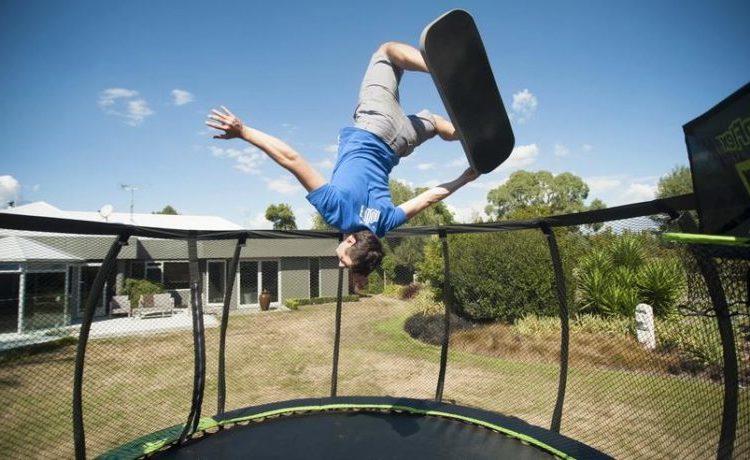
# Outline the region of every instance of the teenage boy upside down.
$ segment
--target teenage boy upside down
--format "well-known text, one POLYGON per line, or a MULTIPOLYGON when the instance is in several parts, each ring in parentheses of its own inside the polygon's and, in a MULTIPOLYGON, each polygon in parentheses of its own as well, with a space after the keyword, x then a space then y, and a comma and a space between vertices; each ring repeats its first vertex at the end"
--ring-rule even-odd
POLYGON ((224 132, 213 137, 219 139, 241 138, 265 152, 270 158, 293 174, 308 192, 307 199, 318 211, 327 223, 339 229, 346 236, 336 249, 340 266, 349 267, 356 273, 367 275, 379 265, 383 256, 382 246, 378 238, 407 221, 429 206, 446 198, 461 187, 477 178, 479 173, 470 167, 454 180, 432 188, 398 206, 393 205, 388 185, 390 172, 400 159, 407 156, 419 145, 436 135, 447 141, 458 140, 458 135, 451 122, 426 110, 413 115, 405 115, 400 105, 398 87, 404 70, 429 72, 420 52, 409 45, 387 41, 373 55, 360 88, 359 99, 354 115, 354 127, 345 127, 340 131, 338 159, 329 182, 296 151, 279 139, 246 125, 225 107, 212 111, 206 125, 224 132))

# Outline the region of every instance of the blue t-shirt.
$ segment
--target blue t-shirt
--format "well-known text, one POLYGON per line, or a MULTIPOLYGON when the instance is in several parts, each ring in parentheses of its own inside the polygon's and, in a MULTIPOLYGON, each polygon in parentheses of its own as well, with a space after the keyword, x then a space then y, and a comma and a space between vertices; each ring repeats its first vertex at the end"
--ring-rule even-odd
POLYGON ((393 205, 388 185, 389 175, 392 169, 399 161, 399 157, 377 136, 367 131, 357 128, 349 127, 341 130, 339 138, 339 154, 330 182, 309 193, 306 198, 318 211, 329 225, 334 226, 344 233, 351 233, 367 229, 382 238, 388 231, 403 224, 407 220, 404 211, 393 205))

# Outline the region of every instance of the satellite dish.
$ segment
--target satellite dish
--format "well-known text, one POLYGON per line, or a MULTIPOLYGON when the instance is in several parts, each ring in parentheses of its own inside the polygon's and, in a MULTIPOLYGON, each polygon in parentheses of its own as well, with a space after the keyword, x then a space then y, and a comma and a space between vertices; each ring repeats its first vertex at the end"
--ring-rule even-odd
POLYGON ((113 206, 108 204, 106 204, 100 208, 99 213, 106 221, 113 211, 113 206))

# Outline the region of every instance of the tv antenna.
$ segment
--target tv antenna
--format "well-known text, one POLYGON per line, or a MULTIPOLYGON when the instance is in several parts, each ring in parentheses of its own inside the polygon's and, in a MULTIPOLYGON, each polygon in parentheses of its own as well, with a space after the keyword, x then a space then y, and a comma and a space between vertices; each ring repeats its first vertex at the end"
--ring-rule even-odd
POLYGON ((129 184, 120 184, 121 189, 125 190, 130 192, 130 219, 132 223, 133 221, 134 203, 134 192, 138 190, 139 189, 137 185, 129 184))

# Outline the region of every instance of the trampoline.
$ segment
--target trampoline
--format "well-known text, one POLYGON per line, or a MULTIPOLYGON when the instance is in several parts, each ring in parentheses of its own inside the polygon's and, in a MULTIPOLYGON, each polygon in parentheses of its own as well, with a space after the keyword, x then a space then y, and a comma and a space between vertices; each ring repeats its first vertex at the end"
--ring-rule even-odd
POLYGON ((171 459, 221 458, 345 459, 402 459, 411 458, 451 459, 460 458, 485 459, 510 458, 519 459, 560 458, 612 458, 586 445, 548 430, 531 425, 519 419, 469 407, 423 400, 383 397, 337 397, 333 398, 292 400, 226 412, 223 416, 203 419, 197 433, 183 444, 174 444, 182 427, 178 426, 137 440, 103 456, 107 458, 131 457, 152 454, 152 458, 171 459))

